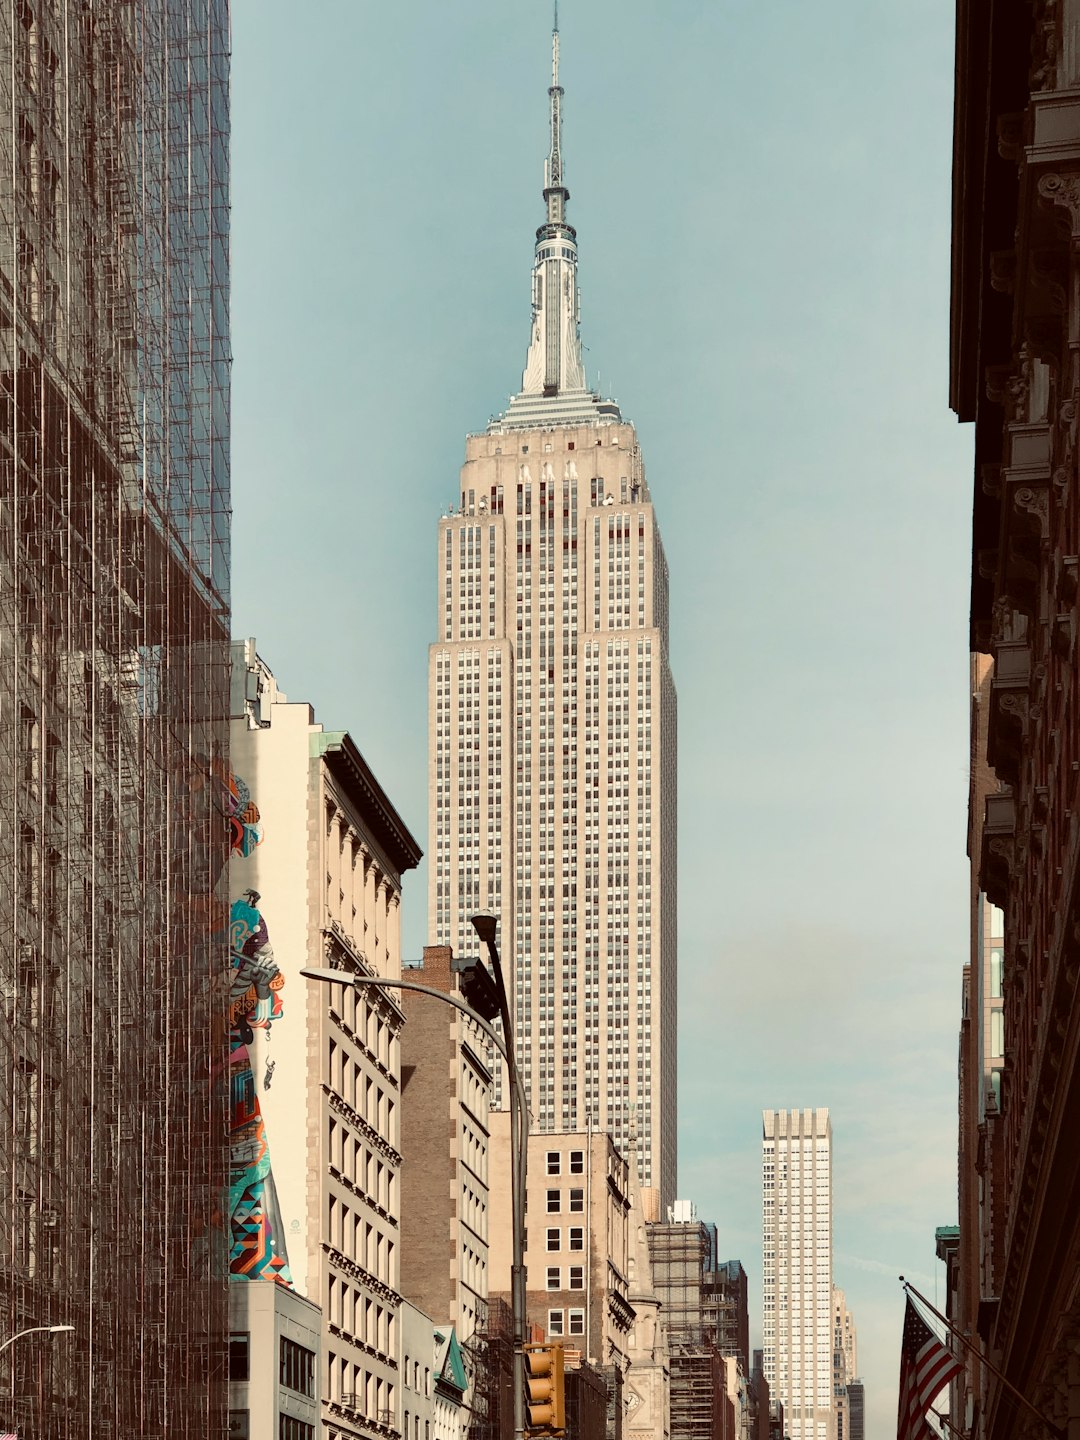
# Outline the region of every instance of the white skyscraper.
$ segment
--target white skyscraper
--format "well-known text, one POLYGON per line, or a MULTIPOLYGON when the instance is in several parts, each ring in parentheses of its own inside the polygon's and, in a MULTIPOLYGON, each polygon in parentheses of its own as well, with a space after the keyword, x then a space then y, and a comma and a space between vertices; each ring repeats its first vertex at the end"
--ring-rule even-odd
POLYGON ((828 1109, 763 1111, 763 1364, 770 1391, 784 1404, 786 1431, 792 1440, 836 1440, 833 1374, 831 1184, 831 1128, 828 1109))
POLYGON ((676 1166, 676 698, 669 665, 667 568, 634 427, 586 384, 579 333, 576 233, 566 218, 556 26, 550 99, 550 148, 545 170, 545 222, 536 233, 530 338, 521 390, 485 432, 467 437, 459 503, 440 521, 438 548, 438 634, 429 661, 429 923, 435 940, 465 954, 477 950, 468 917, 483 907, 498 915, 501 952, 513 982, 516 1038, 535 1128, 542 1130, 607 1130, 624 1151, 636 1131, 642 1184, 659 1187, 664 1205, 674 1199, 676 1166))

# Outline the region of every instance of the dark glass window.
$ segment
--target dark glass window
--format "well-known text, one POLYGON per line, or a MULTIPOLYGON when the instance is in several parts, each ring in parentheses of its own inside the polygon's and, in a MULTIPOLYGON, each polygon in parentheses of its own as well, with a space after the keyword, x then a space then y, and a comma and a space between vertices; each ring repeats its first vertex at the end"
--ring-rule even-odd
POLYGON ((248 1380, 250 1364, 249 1353, 249 1344, 250 1338, 248 1332, 235 1332, 230 1335, 229 1350, 229 1381, 243 1382, 248 1380))
POLYGON ((287 1388, 309 1397, 314 1396, 314 1352, 283 1336, 280 1343, 280 1383, 287 1388))
POLYGON ((279 1440, 314 1440, 314 1428, 312 1424, 303 1421, 293 1416, 281 1414, 279 1422, 279 1440))

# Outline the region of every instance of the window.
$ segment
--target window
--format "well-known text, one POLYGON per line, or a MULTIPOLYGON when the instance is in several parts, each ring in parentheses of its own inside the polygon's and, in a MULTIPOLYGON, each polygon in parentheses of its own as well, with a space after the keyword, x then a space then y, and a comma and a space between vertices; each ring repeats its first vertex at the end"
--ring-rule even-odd
POLYGON ((569 1172, 572 1174, 584 1174, 584 1151, 580 1150, 572 1150, 569 1155, 569 1172))
POLYGON ((250 1440, 250 1416, 248 1410, 229 1410, 229 1427, 228 1432, 229 1440, 250 1440))
POLYGON ((1002 998, 1003 992, 1003 951, 1000 946, 991 947, 990 956, 990 993, 992 998, 1002 998))
POLYGON ((584 1250, 584 1229, 581 1227, 571 1227, 569 1231, 569 1249, 572 1251, 580 1251, 584 1250))
POLYGON ((584 1211, 584 1189, 571 1189, 569 1193, 569 1211, 580 1213, 584 1211))
POLYGON ((546 1174, 553 1176, 558 1176, 561 1172, 561 1156, 559 1151, 548 1151, 546 1154, 546 1174))
POLYGON ((556 1189, 549 1189, 546 1193, 546 1207, 547 1213, 559 1213, 561 1210, 561 1202, 560 1191, 556 1189))
POLYGON ((993 1010, 990 1015, 990 1052, 992 1057, 999 1057, 1004 1055, 1004 1013, 1000 1010, 993 1010))
POLYGON ((548 1228, 546 1231, 546 1249, 549 1251, 558 1251, 560 1248, 560 1237, 561 1231, 557 1228, 548 1228))
POLYGON ((314 1352, 283 1336, 280 1343, 280 1367, 279 1380, 282 1385, 305 1396, 314 1397, 314 1352))
POLYGON ((230 1335, 229 1348, 229 1381, 243 1382, 249 1380, 250 1370, 250 1337, 248 1332, 235 1332, 230 1335))
POLYGON ((314 1429, 313 1425, 288 1414, 281 1414, 279 1422, 279 1440, 314 1440, 314 1429))
POLYGON ((568 1311, 569 1319, 569 1326, 568 1333, 572 1335, 584 1335, 585 1331, 584 1314, 584 1309, 573 1308, 568 1311))
POLYGON ((546 1288, 549 1290, 559 1290, 561 1282, 561 1276, 560 1267, 547 1267, 546 1274, 546 1288))
POLYGON ((564 1311, 560 1309, 548 1311, 548 1318, 547 1331, 550 1336, 564 1335, 564 1311))
POLYGON ((571 1266, 569 1272, 569 1289, 584 1289, 584 1266, 571 1266))

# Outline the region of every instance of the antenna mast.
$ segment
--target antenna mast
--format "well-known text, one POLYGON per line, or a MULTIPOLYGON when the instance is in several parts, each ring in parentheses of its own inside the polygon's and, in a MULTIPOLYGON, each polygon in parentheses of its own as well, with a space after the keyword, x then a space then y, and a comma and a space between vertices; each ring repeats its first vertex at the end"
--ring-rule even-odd
POLYGON ((555 0, 552 39, 552 82, 549 89, 551 136, 549 156, 546 169, 546 188, 550 189, 562 187, 561 151, 561 101, 563 90, 559 83, 559 51, 558 0, 555 0))

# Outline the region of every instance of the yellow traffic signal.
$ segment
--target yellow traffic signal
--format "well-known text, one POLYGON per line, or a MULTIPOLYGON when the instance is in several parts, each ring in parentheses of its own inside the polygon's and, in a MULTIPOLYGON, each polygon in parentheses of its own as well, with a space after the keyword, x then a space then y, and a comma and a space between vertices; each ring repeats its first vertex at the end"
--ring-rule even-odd
POLYGON ((562 1435, 565 1431, 564 1360, 562 1347, 549 1344, 525 1345, 523 1357, 525 1400, 525 1435, 530 1436, 545 1436, 562 1435))

